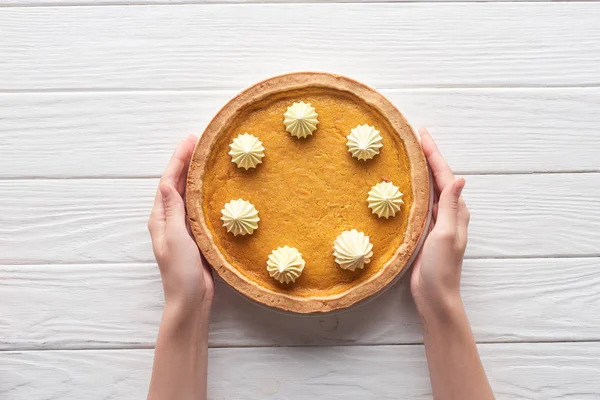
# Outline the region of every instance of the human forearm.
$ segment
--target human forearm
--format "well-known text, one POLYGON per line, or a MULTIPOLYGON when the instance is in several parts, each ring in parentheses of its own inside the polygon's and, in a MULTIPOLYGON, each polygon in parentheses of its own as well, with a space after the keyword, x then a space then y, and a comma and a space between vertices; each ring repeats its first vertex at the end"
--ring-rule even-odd
POLYGON ((166 305, 159 331, 155 350, 154 363, 148 398, 150 400, 192 400, 206 399, 207 387, 208 326, 210 306, 200 306, 198 310, 191 310, 186 306, 166 305))
POLYGON ((425 129, 420 129, 422 147, 433 176, 437 195, 432 210, 432 222, 433 226, 426 239, 419 257, 414 262, 411 280, 411 290, 423 324, 425 348, 431 379, 434 400, 493 400, 494 396, 487 380, 461 299, 460 291, 462 263, 467 244, 470 213, 462 196, 462 192, 466 182, 461 178, 456 179, 452 171, 441 155, 434 141, 425 129))
POLYGON ((207 399, 207 381, 208 325, 214 290, 211 268, 203 258, 188 228, 184 199, 186 183, 186 174, 197 140, 194 136, 190 136, 178 146, 161 178, 147 226, 152 239, 152 248, 160 270, 165 300, 165 305, 156 345, 152 375, 148 396, 149 400, 192 400, 207 399))
POLYGON ((425 348, 430 374, 434 400, 493 400, 494 396, 481 363, 471 329, 462 303, 459 298, 447 301, 442 308, 429 309, 425 306, 420 308, 424 333, 425 348))

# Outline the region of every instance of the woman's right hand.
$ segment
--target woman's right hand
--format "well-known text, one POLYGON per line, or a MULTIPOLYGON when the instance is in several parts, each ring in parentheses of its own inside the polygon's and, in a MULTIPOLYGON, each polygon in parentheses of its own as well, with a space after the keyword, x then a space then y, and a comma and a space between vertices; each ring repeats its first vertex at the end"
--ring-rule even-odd
POLYGON ((420 254, 415 261, 411 277, 411 290, 419 313, 422 317, 429 313, 446 314, 448 310, 457 305, 462 307, 460 292, 460 283, 463 258, 467 243, 467 233, 470 215, 461 194, 466 181, 462 178, 456 179, 452 171, 440 153, 434 141, 425 129, 420 129, 421 144, 433 176, 436 195, 433 208, 431 227, 420 254))
POLYGON ((193 154, 197 139, 191 134, 187 139, 181 142, 175 151, 161 179, 156 195, 153 208, 148 223, 148 228, 151 234, 153 250, 161 273, 165 298, 165 309, 179 313, 186 311, 203 314, 204 319, 208 318, 214 294, 214 286, 210 267, 201 254, 186 224, 187 219, 184 199, 188 166, 193 154))

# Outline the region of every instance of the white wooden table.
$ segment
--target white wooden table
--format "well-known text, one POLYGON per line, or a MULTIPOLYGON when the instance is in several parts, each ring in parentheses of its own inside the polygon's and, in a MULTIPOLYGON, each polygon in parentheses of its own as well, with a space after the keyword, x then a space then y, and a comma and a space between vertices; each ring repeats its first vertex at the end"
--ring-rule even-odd
MULTIPOLYGON (((453 168, 467 179, 465 195, 472 212, 471 236, 464 267, 463 294, 482 357, 498 399, 600 399, 600 2, 304 3, 208 0, 0 0, 0 399, 143 399, 147 390, 154 343, 162 308, 161 285, 145 226, 157 180, 177 142, 188 133, 200 134, 210 118, 228 98, 244 87, 269 76, 296 70, 322 70, 345 74, 375 86, 398 105, 414 126, 428 126, 453 168)), ((429 399, 431 395, 420 330, 406 282, 401 282, 372 303, 343 314, 318 318, 303 318, 279 314, 254 306, 219 281, 210 334, 209 396, 213 399, 429 399)))

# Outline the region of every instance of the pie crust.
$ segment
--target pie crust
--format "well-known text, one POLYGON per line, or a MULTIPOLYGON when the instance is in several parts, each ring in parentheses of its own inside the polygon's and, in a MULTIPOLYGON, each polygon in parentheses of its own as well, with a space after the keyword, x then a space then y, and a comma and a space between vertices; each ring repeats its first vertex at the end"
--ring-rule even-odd
MULTIPOLYGON (((222 279, 242 294, 259 303, 286 311, 306 314, 330 312, 351 306, 378 293, 408 269, 411 257, 416 250, 427 221, 430 195, 429 175, 425 158, 416 135, 402 114, 387 99, 370 87, 349 78, 328 73, 303 72, 277 76, 258 83, 243 91, 227 103, 216 115, 208 125, 197 144, 189 167, 186 190, 186 203, 190 226, 197 244, 207 260, 222 279), (412 194, 412 203, 408 212, 407 223, 402 242, 385 264, 367 279, 340 292, 312 296, 291 294, 283 288, 270 288, 245 274, 229 262, 227 256, 217 244, 209 226, 203 206, 205 185, 212 184, 204 179, 211 166, 209 160, 221 134, 227 130, 239 114, 274 95, 282 93, 313 89, 337 93, 348 93, 382 116, 400 138, 410 164, 410 179, 412 194)), ((265 161, 269 156, 269 150, 267 146, 265 161)), ((266 257, 263 265, 266 273, 266 257)), ((309 259, 306 268, 311 268, 309 259)), ((293 138, 289 140, 308 140, 293 138)), ((314 135, 319 135, 318 128, 314 135)))

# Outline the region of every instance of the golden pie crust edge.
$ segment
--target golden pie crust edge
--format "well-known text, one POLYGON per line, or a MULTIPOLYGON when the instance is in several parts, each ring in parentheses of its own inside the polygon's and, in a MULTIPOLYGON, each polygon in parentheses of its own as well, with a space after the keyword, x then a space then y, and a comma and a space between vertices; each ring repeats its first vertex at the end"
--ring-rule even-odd
POLYGON ((424 231, 427 219, 430 193, 429 177, 426 160, 415 132, 397 108, 381 94, 366 85, 346 77, 329 73, 309 72, 299 72, 273 77, 258 83, 244 90, 228 102, 215 116, 208 125, 196 145, 189 168, 186 187, 186 205, 192 232, 199 247, 204 256, 221 278, 237 290, 251 299, 264 305, 287 311, 306 314, 328 312, 348 307, 368 298, 380 291, 409 268, 408 261, 418 245, 419 240, 424 231), (409 214, 404 241, 390 260, 376 273, 367 280, 346 291, 328 296, 301 297, 273 291, 264 287, 249 279, 228 262, 215 244, 203 213, 203 188, 205 171, 209 168, 208 161, 211 152, 221 132, 237 114, 247 106, 275 93, 312 87, 333 89, 350 93, 359 98, 386 118, 404 143, 411 166, 411 184, 413 192, 413 204, 409 214))

